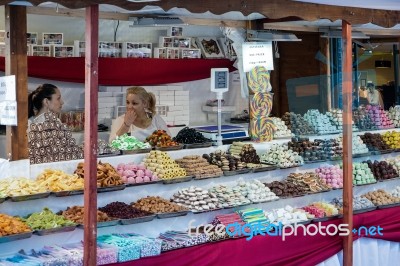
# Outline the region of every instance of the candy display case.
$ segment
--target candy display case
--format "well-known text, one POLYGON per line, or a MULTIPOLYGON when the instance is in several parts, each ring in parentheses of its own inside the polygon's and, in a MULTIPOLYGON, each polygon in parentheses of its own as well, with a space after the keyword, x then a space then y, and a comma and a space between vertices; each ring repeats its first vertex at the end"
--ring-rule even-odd
MULTIPOLYGON (((341 188, 320 193, 279 196, 275 201, 254 199, 248 203, 233 205, 221 206, 213 208, 192 211, 183 216, 170 217, 165 219, 141 219, 140 223, 130 224, 125 223, 113 224, 98 228, 98 236, 114 232, 133 232, 155 237, 161 232, 174 229, 183 230, 187 229, 188 222, 196 217, 196 222, 206 223, 216 215, 229 213, 245 208, 245 204, 251 204, 246 207, 256 206, 266 209, 281 208, 288 204, 300 207, 316 201, 329 201, 342 194, 341 188)), ((203 189, 209 189, 216 185, 234 186, 240 178, 246 182, 257 179, 269 182, 283 180, 292 172, 314 172, 321 163, 314 162, 309 164, 305 164, 296 168, 286 169, 274 168, 264 172, 250 172, 238 175, 225 176, 209 179, 191 179, 187 182, 166 185, 161 182, 154 182, 135 184, 125 186, 123 190, 106 192, 98 195, 98 206, 103 206, 118 198, 119 201, 129 203, 146 196, 157 195, 170 199, 177 191, 194 186, 203 189)), ((12 215, 26 215, 28 211, 36 211, 48 205, 55 212, 75 204, 82 205, 83 195, 76 194, 63 197, 56 197, 52 195, 48 198, 25 201, 24 208, 14 208, 18 203, 7 200, 0 205, 0 212, 12 215)), ((21 244, 29 248, 35 248, 50 244, 56 244, 58 234, 68 235, 68 242, 75 243, 83 239, 83 230, 74 231, 42 236, 35 236, 35 243, 25 240, 6 247, 0 243, 0 248, 4 248, 4 252, 10 252, 17 248, 21 249, 21 244)), ((77 165, 82 160, 70 160, 72 161, 57 162, 32 165, 27 164, 28 173, 21 168, 14 174, 35 177, 45 169, 50 168, 62 170, 69 174, 73 173, 77 165)), ((209 154, 215 152, 218 148, 228 152, 230 145, 225 145, 221 147, 206 147, 194 149, 184 149, 165 152, 174 160, 186 156, 209 154)), ((122 163, 131 163, 140 164, 146 157, 147 153, 140 153, 100 158, 103 163, 108 163, 116 167, 122 163)), ((377 183, 354 187, 355 194, 362 194, 374 189, 388 189, 400 184, 400 179, 392 179, 377 183)), ((253 143, 255 149, 259 155, 263 154, 275 144, 287 144, 288 140, 276 140, 264 143, 253 143)), ((361 162, 365 160, 377 160, 390 159, 400 155, 394 151, 387 154, 374 155, 370 154, 368 156, 354 159, 355 162, 361 162)), ((340 161, 329 160, 323 164, 339 165, 340 161)), ((321 139, 321 136, 310 136, 309 140, 321 139)), ((326 138, 333 138, 329 134, 326 138)))

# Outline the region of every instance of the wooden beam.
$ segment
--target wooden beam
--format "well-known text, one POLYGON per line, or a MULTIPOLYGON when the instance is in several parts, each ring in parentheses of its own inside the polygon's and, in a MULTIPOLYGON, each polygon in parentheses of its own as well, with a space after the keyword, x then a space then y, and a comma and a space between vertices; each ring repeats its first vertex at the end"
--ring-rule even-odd
MULTIPOLYGON (((76 17, 85 18, 86 15, 85 10, 81 9, 56 8, 42 7, 27 7, 27 13, 30 14, 40 15, 53 16, 76 17)), ((128 21, 130 16, 135 16, 135 15, 127 13, 113 12, 99 12, 99 18, 102 19, 128 21)))
POLYGON ((343 187, 343 223, 348 225, 350 232, 349 236, 344 236, 343 241, 343 266, 349 266, 353 265, 353 239, 351 230, 353 229, 353 183, 352 160, 352 47, 351 24, 345 21, 342 22, 343 54, 343 81, 342 85, 343 89, 343 180, 344 178, 343 187))
POLYGON ((85 175, 84 198, 84 265, 92 266, 96 266, 97 238, 97 149, 97 145, 98 135, 97 131, 98 115, 98 40, 99 18, 99 8, 97 4, 86 8, 86 24, 85 39, 86 43, 85 56, 85 121, 84 144, 84 171, 85 175))
POLYGON ((277 30, 290 31, 313 32, 319 32, 319 27, 317 26, 297 25, 294 23, 287 22, 283 22, 281 23, 264 23, 263 25, 263 29, 277 30))
POLYGON ((8 157, 12 160, 28 159, 28 144, 27 135, 28 113, 28 96, 27 53, 27 44, 26 40, 27 26, 27 22, 26 7, 20 6, 7 6, 5 8, 6 53, 5 60, 5 75, 16 75, 16 81, 17 114, 18 122, 18 126, 7 126, 6 129, 7 151, 8 157))

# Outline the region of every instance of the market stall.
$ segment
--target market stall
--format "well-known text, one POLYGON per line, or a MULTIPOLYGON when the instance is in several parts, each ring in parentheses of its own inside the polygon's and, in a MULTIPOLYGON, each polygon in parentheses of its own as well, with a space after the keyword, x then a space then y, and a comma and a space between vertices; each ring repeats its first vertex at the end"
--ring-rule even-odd
MULTIPOLYGON (((351 145, 352 141, 351 106, 351 68, 350 55, 351 25, 347 23, 372 22, 389 27, 398 23, 398 13, 380 10, 375 12, 368 9, 354 8, 349 12, 343 12, 346 8, 338 7, 327 7, 322 5, 306 4, 289 1, 291 5, 291 10, 280 8, 283 2, 271 1, 260 7, 254 0, 244 5, 238 1, 229 6, 206 1, 195 7, 192 3, 187 3, 187 7, 193 12, 207 11, 210 5, 215 8, 211 9, 218 14, 231 10, 239 10, 246 14, 257 11, 271 18, 282 17, 296 15, 306 19, 319 18, 319 14, 329 12, 329 19, 345 19, 343 25, 345 29, 344 40, 347 41, 345 56, 347 58, 345 71, 344 86, 345 95, 344 99, 345 109, 343 120, 344 128, 343 162, 345 175, 344 180, 344 200, 346 208, 344 210, 344 221, 351 225, 352 221, 352 169, 351 162, 352 152, 351 145), (315 12, 299 12, 310 7, 314 8, 315 12)), ((87 7, 87 16, 86 63, 86 110, 85 153, 85 172, 90 176, 95 176, 97 160, 96 144, 97 138, 97 87, 99 79, 98 75, 97 42, 98 38, 97 33, 98 10, 96 5, 88 7, 84 2, 74 3, 67 1, 59 1, 59 3, 71 8, 87 7)), ((96 180, 88 178, 85 181, 85 215, 86 219, 85 228, 85 254, 96 254, 95 238, 96 234, 96 219, 94 210, 97 205, 96 198, 96 180)), ((345 242, 345 265, 351 265, 351 250, 352 236, 350 235, 345 242)), ((139 9, 145 5, 141 3, 126 3, 126 1, 113 1, 113 4, 128 9, 139 9)), ((335 248, 330 249, 324 258, 320 257, 312 263, 319 262, 340 250, 341 246, 336 244, 335 248)), ((167 9, 175 4, 168 1, 162 1, 159 6, 167 9)), ((84 263, 93 264, 96 258, 85 255, 84 263)), ((230 241, 225 241, 218 245, 222 248, 228 248, 230 241)), ((119 157, 104 159, 113 162, 122 162, 119 157)), ((71 170, 71 163, 61 163, 63 168, 71 170)), ((252 245, 261 240, 259 247, 265 239, 257 238, 255 242, 247 242, 252 245)), ((158 258, 167 259, 168 255, 179 251, 173 251, 158 258)), ((238 239, 231 242, 237 244, 244 239, 238 239)), ((140 160, 144 156, 138 155, 134 160, 140 160)), ((82 196, 74 196, 76 200, 80 201, 82 196)), ((203 248, 212 248, 211 245, 206 244, 203 248)), ((97 1, 100 3, 109 3, 106 1, 97 1)), ((268 144, 261 149, 267 149, 268 144)), ((205 152, 200 150, 193 153, 205 152)), ((397 185, 396 180, 391 182, 397 185)), ((37 168, 31 166, 30 170, 37 168)), ((9 205, 8 200, 4 206, 9 205)), ((279 175, 288 171, 284 170, 279 175)), ((19 121, 23 121, 27 118, 23 118, 19 121)), ((43 204, 46 200, 40 200, 43 204)), ((249 175, 248 179, 254 177, 249 175)), ((102 200, 103 196, 98 198, 102 200)))

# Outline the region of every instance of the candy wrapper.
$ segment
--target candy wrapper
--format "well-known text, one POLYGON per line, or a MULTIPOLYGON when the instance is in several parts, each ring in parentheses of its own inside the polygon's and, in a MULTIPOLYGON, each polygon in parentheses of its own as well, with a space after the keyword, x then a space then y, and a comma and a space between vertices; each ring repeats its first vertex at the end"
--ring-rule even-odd
POLYGON ((132 136, 129 136, 126 134, 119 136, 114 140, 111 142, 111 146, 114 148, 121 150, 127 150, 144 149, 151 148, 150 144, 148 143, 144 143, 132 136))

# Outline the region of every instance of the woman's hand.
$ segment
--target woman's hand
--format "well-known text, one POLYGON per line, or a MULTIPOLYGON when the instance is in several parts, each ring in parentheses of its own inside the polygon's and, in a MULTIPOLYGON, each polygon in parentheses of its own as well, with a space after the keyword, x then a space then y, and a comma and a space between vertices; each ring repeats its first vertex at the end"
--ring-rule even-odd
POLYGON ((134 122, 136 120, 137 116, 134 110, 128 110, 125 115, 124 119, 124 123, 128 126, 130 127, 134 122))

